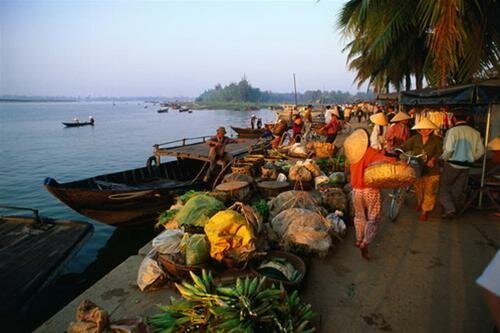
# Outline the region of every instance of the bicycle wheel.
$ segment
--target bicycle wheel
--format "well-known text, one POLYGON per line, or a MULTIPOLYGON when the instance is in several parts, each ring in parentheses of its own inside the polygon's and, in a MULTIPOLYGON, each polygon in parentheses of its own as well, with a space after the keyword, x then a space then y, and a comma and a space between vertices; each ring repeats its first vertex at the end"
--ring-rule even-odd
POLYGON ((406 189, 404 188, 397 188, 399 189, 394 189, 390 195, 391 197, 391 201, 389 207, 389 211, 388 216, 390 220, 394 222, 397 218, 399 214, 401 208, 404 202, 406 193, 406 189))

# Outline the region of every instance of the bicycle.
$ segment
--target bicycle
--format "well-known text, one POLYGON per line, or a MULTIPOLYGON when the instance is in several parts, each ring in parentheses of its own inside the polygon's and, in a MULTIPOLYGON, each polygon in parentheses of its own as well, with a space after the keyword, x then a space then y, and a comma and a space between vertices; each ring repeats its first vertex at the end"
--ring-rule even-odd
MULTIPOLYGON (((401 208, 405 201, 407 195, 411 190, 411 185, 402 187, 393 189, 389 196, 391 199, 389 206, 389 211, 388 216, 391 221, 395 222, 399 214, 401 208)), ((397 148, 394 150, 400 152, 399 157, 403 156, 403 160, 412 167, 415 171, 417 180, 421 175, 425 158, 425 154, 413 155, 410 153, 404 152, 401 148, 397 148)))

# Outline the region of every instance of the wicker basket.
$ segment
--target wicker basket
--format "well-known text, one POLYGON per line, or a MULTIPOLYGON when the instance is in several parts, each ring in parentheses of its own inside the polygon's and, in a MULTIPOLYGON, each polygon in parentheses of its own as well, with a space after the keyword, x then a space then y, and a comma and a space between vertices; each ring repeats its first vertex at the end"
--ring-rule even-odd
POLYGON ((238 162, 240 163, 235 163, 231 168, 232 173, 241 174, 245 174, 251 176, 253 176, 252 173, 253 164, 251 163, 244 163, 238 162))
POLYGON ((257 186, 260 192, 263 196, 263 197, 267 199, 267 198, 274 197, 278 195, 282 192, 287 190, 290 188, 290 184, 288 182, 268 181, 262 181, 257 183, 257 186))
POLYGON ((364 176, 364 180, 367 186, 377 188, 397 188, 411 185, 415 182, 416 178, 414 169, 408 165, 400 163, 377 163, 369 166, 365 169, 364 176))
POLYGON ((296 255, 289 252, 281 251, 269 251, 266 256, 253 259, 250 263, 250 269, 252 273, 259 277, 264 276, 257 270, 263 260, 270 257, 280 257, 284 258, 293 265, 296 270, 302 274, 301 278, 296 281, 284 281, 271 278, 266 276, 266 280, 269 286, 274 283, 274 284, 279 285, 279 283, 283 283, 286 288, 298 288, 302 282, 305 276, 306 272, 306 264, 301 258, 296 255))
POLYGON ((178 278, 179 280, 186 279, 190 279, 190 275, 189 272, 191 271, 197 274, 200 273, 203 268, 207 268, 210 266, 207 264, 192 266, 188 266, 177 263, 171 259, 173 258, 166 254, 158 254, 158 260, 163 267, 168 273, 174 277, 178 278))
POLYGON ((327 158, 333 156, 335 152, 335 145, 331 143, 314 142, 314 147, 315 153, 317 158, 327 158))

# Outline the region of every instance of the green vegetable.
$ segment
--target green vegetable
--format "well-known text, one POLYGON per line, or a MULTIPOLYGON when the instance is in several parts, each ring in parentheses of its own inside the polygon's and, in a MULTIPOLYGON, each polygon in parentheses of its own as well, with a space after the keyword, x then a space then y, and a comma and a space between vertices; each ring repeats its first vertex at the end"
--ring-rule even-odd
POLYGON ((179 210, 180 209, 169 209, 171 210, 164 211, 158 218, 159 225, 160 224, 165 224, 171 221, 175 216, 179 210))
POLYGON ((184 205, 189 199, 198 194, 200 194, 204 192, 200 192, 193 190, 189 190, 179 197, 179 198, 184 205))

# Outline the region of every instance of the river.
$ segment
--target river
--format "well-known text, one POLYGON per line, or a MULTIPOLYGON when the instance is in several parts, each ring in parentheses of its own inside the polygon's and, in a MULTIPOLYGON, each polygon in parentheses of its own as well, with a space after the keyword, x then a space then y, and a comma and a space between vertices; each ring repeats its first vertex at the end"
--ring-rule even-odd
MULTIPOLYGON (((37 326, 122 261, 134 253, 154 236, 153 228, 118 229, 91 220, 79 214, 63 204, 45 190, 42 185, 46 176, 64 182, 143 166, 151 155, 153 144, 184 138, 214 135, 217 127, 225 125, 229 135, 235 135, 228 126, 247 127, 252 113, 262 118, 264 123, 273 121, 276 115, 270 110, 251 111, 217 110, 195 110, 191 113, 172 110, 166 113, 156 113, 159 107, 142 101, 115 102, 0 102, 0 204, 36 208, 46 217, 87 221, 94 225, 94 232, 92 236, 69 262, 50 286, 31 306, 30 317, 26 317, 23 330, 28 331, 37 326), (71 122, 76 116, 81 121, 87 121, 90 115, 95 119, 95 125, 76 128, 65 128, 61 122, 71 122)), ((2 209, 1 213, 14 213, 2 209)))

